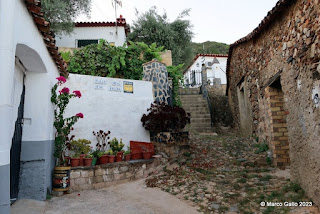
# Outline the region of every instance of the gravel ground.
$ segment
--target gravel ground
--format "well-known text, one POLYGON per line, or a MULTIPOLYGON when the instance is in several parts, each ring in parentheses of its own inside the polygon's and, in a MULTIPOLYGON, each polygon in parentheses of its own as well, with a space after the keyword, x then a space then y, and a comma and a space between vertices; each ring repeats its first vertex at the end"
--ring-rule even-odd
POLYGON ((266 214, 271 213, 320 213, 316 207, 300 209, 296 207, 268 207, 259 205, 262 202, 285 202, 312 201, 305 196, 304 192, 299 185, 290 181, 290 169, 283 170, 279 170, 273 167, 267 157, 267 150, 266 145, 260 142, 255 138, 246 138, 232 132, 226 132, 217 136, 206 134, 193 133, 190 137, 191 147, 190 152, 185 152, 177 162, 173 163, 166 169, 164 174, 147 179, 147 186, 159 188, 171 194, 195 207, 199 212, 206 213, 244 213, 248 214, 252 213, 262 213, 266 214))

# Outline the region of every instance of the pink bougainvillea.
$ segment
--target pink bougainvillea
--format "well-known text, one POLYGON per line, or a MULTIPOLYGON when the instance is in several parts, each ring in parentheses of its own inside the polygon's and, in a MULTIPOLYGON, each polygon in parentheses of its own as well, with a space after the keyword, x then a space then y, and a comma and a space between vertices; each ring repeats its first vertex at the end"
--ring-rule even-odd
POLYGON ((58 81, 59 86, 60 85, 66 82, 66 78, 62 76, 56 78, 58 81))
POLYGON ((60 91, 59 90, 60 95, 61 93, 65 94, 69 94, 70 91, 69 88, 65 87, 60 91))
POLYGON ((83 118, 83 114, 82 113, 78 113, 74 116, 81 118, 83 118))
POLYGON ((75 96, 80 98, 81 96, 81 92, 77 90, 72 92, 76 95, 75 96))

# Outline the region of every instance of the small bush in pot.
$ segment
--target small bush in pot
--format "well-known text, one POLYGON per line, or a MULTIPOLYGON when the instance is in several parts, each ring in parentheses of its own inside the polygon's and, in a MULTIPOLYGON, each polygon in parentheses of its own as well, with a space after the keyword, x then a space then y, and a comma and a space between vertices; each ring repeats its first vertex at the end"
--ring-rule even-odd
POLYGON ((126 150, 124 154, 125 160, 125 161, 129 161, 131 158, 131 152, 129 147, 128 146, 127 151, 126 150))
POLYGON ((72 167, 78 167, 79 166, 80 158, 80 154, 76 153, 72 155, 70 159, 71 168, 72 167))
POLYGON ((111 151, 113 150, 109 150, 107 151, 108 155, 109 163, 113 163, 115 159, 115 152, 111 151))
POLYGON ((70 149, 75 152, 75 153, 80 154, 80 161, 79 165, 82 166, 84 165, 84 159, 83 159, 90 151, 90 147, 91 141, 84 139, 77 139, 79 140, 74 140, 70 141, 70 149))
POLYGON ((186 111, 182 108, 177 106, 171 106, 165 103, 156 103, 156 102, 151 104, 151 106, 148 110, 148 115, 144 114, 141 119, 141 121, 146 130, 150 131, 153 134, 157 134, 161 132, 176 132, 180 131, 185 127, 187 123, 190 123, 190 114, 185 112, 186 111))
POLYGON ((91 166, 92 164, 92 163, 94 156, 91 154, 90 154, 86 155, 86 157, 84 159, 84 165, 87 166, 91 166))
POLYGON ((110 149, 111 147, 112 151, 116 152, 116 161, 118 162, 122 161, 123 157, 123 155, 124 151, 122 150, 124 146, 123 141, 122 143, 122 139, 121 138, 119 142, 117 138, 113 138, 109 143, 110 145, 110 149))

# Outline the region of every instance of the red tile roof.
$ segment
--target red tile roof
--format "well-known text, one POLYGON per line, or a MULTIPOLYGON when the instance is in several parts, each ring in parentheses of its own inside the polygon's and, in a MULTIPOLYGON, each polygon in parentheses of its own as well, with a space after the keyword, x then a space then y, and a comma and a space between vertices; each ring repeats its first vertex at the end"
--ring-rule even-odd
POLYGON ((124 27, 126 35, 129 33, 130 33, 130 26, 126 23, 126 19, 121 16, 123 15, 120 15, 116 22, 77 22, 75 23, 75 27, 116 27, 114 26, 124 27))
POLYGON ((202 56, 215 57, 226 57, 227 59, 228 55, 229 54, 197 54, 192 61, 188 67, 187 67, 183 73, 183 74, 187 72, 187 71, 194 63, 198 58, 202 56))
POLYGON ((67 66, 67 64, 62 58, 59 52, 58 51, 58 47, 56 47, 55 42, 55 37, 54 33, 50 29, 50 23, 45 20, 41 11, 41 5, 40 0, 25 0, 25 3, 28 10, 31 15, 39 31, 42 35, 45 44, 47 48, 61 75, 68 77, 67 66))
POLYGON ((230 66, 230 62, 232 58, 232 54, 233 48, 237 46, 242 43, 244 43, 258 37, 273 21, 283 14, 283 10, 284 11, 288 9, 290 5, 294 4, 297 0, 279 0, 273 8, 273 9, 269 11, 267 15, 255 29, 250 33, 246 36, 238 40, 234 43, 230 45, 229 52, 229 56, 227 63, 227 68, 226 72, 227 76, 227 92, 228 94, 229 83, 228 79, 230 66))

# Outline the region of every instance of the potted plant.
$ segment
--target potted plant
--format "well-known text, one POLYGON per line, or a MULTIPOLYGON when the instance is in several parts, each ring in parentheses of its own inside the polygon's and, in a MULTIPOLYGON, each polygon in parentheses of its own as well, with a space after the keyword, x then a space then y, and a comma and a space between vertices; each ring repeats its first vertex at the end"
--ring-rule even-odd
POLYGON ((57 78, 58 82, 51 88, 51 102, 55 105, 54 114, 54 126, 56 130, 55 136, 54 155, 56 160, 53 177, 53 191, 69 191, 69 179, 71 167, 67 165, 67 159, 65 159, 65 155, 69 141, 68 137, 72 129, 73 125, 77 122, 79 118, 83 118, 83 114, 79 113, 74 116, 67 118, 64 117, 65 108, 68 104, 70 99, 76 97, 80 98, 81 96, 80 91, 74 91, 71 94, 69 88, 64 87, 60 90, 58 95, 57 92, 58 86, 60 86, 66 82, 65 77, 61 76, 57 78))
POLYGON ((108 162, 108 156, 107 152, 102 152, 98 154, 100 163, 102 165, 103 164, 107 164, 108 162))
POLYGON ((177 138, 184 133, 183 130, 187 123, 190 123, 190 114, 186 113, 184 109, 178 106, 171 106, 165 103, 156 103, 151 104, 151 106, 148 110, 147 108, 148 114, 145 114, 142 116, 141 121, 143 126, 146 130, 150 131, 150 136, 152 141, 164 143, 169 143, 167 142, 162 142, 161 133, 167 133, 171 136, 177 136, 177 138))
POLYGON ((93 159, 93 155, 91 154, 90 154, 86 155, 86 157, 84 159, 84 165, 87 166, 91 166, 92 164, 93 159))
POLYGON ((80 154, 76 153, 72 155, 70 159, 71 168, 72 167, 78 167, 79 166, 80 158, 80 154))
POLYGON ((131 158, 131 154, 130 149, 128 146, 127 151, 126 150, 124 154, 125 160, 125 161, 129 161, 131 158))
POLYGON ((122 150, 124 146, 123 141, 122 143, 122 139, 120 139, 120 143, 117 138, 113 138, 109 143, 110 144, 110 148, 116 153, 116 162, 121 162, 123 158, 123 155, 124 151, 122 150))
POLYGON ((102 153, 101 154, 100 148, 96 148, 96 150, 92 150, 91 154, 92 154, 93 157, 92 166, 97 165, 99 164, 97 163, 99 158, 100 158, 102 153))
POLYGON ((70 143, 70 149, 76 153, 80 154, 80 161, 79 166, 83 166, 84 164, 84 159, 83 159, 90 151, 90 146, 91 142, 89 140, 83 139, 79 139, 77 140, 72 140, 70 143))
POLYGON ((79 118, 83 118, 83 114, 79 113, 74 116, 68 118, 64 118, 65 109, 69 102, 71 98, 79 97, 80 99, 81 95, 80 91, 74 91, 71 94, 69 88, 65 87, 60 90, 58 96, 57 93, 58 86, 60 86, 66 82, 66 79, 62 76, 57 78, 58 82, 53 86, 52 91, 51 102, 55 104, 54 117, 54 127, 56 128, 55 141, 54 153, 54 157, 56 157, 56 166, 60 166, 65 164, 64 158, 66 149, 69 142, 68 136, 73 129, 73 125, 77 122, 79 118))
POLYGON ((108 155, 108 159, 109 163, 114 163, 115 157, 115 152, 111 151, 113 150, 109 150, 107 151, 108 155))
POLYGON ((142 148, 142 151, 143 159, 147 159, 147 160, 151 158, 152 154, 152 152, 151 151, 147 151, 149 150, 144 146, 140 147, 142 148))

